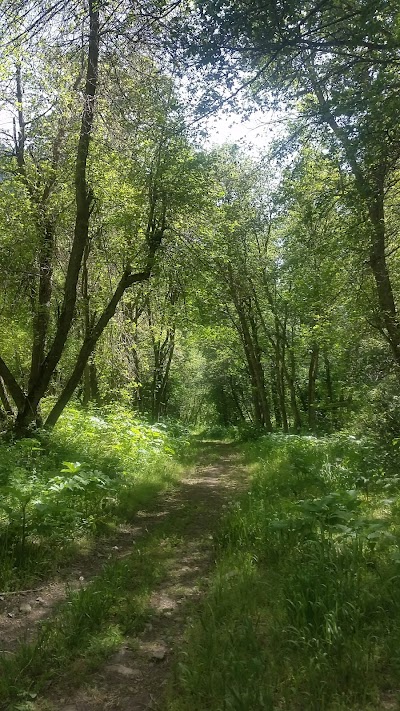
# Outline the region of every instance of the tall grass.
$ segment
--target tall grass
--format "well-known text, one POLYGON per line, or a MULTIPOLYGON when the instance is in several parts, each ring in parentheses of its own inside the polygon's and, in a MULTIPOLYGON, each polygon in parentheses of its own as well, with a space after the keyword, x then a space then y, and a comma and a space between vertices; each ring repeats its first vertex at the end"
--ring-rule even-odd
POLYGON ((159 491, 178 479, 179 469, 176 459, 187 445, 187 433, 175 426, 172 431, 163 425, 152 426, 136 419, 129 412, 117 407, 101 412, 70 407, 65 411, 54 431, 49 434, 39 433, 38 437, 10 443, 0 442, 0 590, 11 590, 23 585, 29 585, 55 569, 60 562, 73 553, 79 540, 109 533, 121 522, 130 522, 137 510, 159 491))
POLYGON ((326 438, 270 436, 246 445, 247 461, 253 472, 253 483, 247 496, 230 506, 216 538, 217 568, 208 598, 187 633, 187 642, 179 664, 169 706, 171 710, 259 711, 273 709, 294 709, 316 711, 381 708, 381 696, 385 691, 398 689, 400 680, 400 610, 399 497, 397 481, 386 478, 364 442, 343 436, 326 438))
POLYGON ((122 560, 110 562, 104 569, 87 587, 71 592, 53 616, 44 622, 38 631, 37 639, 30 643, 22 643, 13 655, 0 657, 0 709, 7 711, 27 711, 35 706, 29 703, 54 680, 68 681, 69 687, 76 685, 88 678, 111 653, 119 648, 122 642, 135 645, 135 634, 142 629, 151 614, 149 602, 151 590, 162 575, 169 553, 161 529, 157 535, 147 537, 142 541, 142 545, 122 560), (160 546, 161 538, 164 545, 160 546))

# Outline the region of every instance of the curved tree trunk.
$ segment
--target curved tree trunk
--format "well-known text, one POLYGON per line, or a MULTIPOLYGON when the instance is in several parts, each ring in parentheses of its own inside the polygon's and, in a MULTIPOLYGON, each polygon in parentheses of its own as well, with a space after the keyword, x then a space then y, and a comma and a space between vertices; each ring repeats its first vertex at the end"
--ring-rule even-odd
POLYGON ((352 143, 332 112, 320 86, 312 66, 308 65, 309 74, 312 86, 319 104, 322 119, 330 128, 344 151, 347 160, 351 168, 358 193, 362 201, 370 227, 370 239, 369 262, 375 283, 382 324, 396 364, 400 367, 400 320, 386 258, 386 235, 384 206, 385 184, 387 173, 387 159, 385 154, 374 160, 375 165, 372 173, 366 175, 362 169, 352 143))
POLYGON ((134 274, 127 272, 123 275, 108 304, 97 322, 86 337, 82 345, 72 372, 57 401, 48 415, 45 422, 45 427, 49 428, 53 427, 71 398, 75 390, 83 375, 87 362, 104 330, 115 313, 117 307, 123 295, 128 288, 136 283, 140 283, 146 280, 150 277, 151 272, 150 265, 147 271, 134 274))
POLYGON ((7 415, 12 416, 14 413, 8 398, 6 390, 2 378, 0 378, 0 400, 2 404, 4 411, 7 415))

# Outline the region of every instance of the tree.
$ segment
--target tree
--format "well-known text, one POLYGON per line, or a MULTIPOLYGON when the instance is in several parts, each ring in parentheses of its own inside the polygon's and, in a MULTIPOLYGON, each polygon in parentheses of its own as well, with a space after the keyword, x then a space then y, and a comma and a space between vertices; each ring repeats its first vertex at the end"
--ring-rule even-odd
MULTIPOLYGON (((61 289, 61 303, 56 306, 56 314, 52 324, 50 314, 53 291, 53 276, 57 225, 54 221, 54 207, 50 205, 61 157, 61 149, 66 143, 64 114, 47 107, 45 113, 49 114, 57 126, 54 139, 46 142, 52 144, 51 156, 40 160, 38 166, 33 154, 28 166, 26 158, 27 146, 33 147, 34 133, 27 137, 23 95, 23 83, 20 62, 16 70, 16 108, 18 117, 14 151, 18 177, 33 214, 34 228, 38 236, 37 245, 38 264, 37 275, 33 288, 33 305, 31 365, 28 382, 22 386, 4 359, 0 357, 0 373, 17 408, 16 431, 23 432, 31 422, 39 417, 39 406, 66 351, 69 335, 74 327, 76 311, 79 300, 79 275, 87 269, 91 232, 98 206, 95 176, 93 172, 95 153, 92 143, 99 135, 95 109, 101 79, 103 89, 104 81, 100 72, 100 59, 106 57, 106 46, 100 55, 102 3, 91 0, 87 10, 88 33, 84 61, 85 80, 82 92, 82 111, 73 170, 74 195, 73 236, 71 243, 65 242, 65 275, 61 289)), ((148 280, 152 272, 156 255, 167 227, 171 200, 170 187, 167 183, 165 157, 170 146, 171 131, 166 135, 166 107, 161 104, 162 124, 157 140, 151 144, 152 162, 141 189, 145 191, 145 209, 140 209, 142 222, 138 229, 136 245, 131 241, 131 249, 123 249, 123 266, 108 298, 86 323, 84 338, 69 376, 57 400, 46 419, 46 426, 53 426, 81 379, 89 358, 124 294, 133 285, 148 280), (133 269, 132 257, 139 244, 142 252, 137 271, 133 269)), ((79 76, 71 89, 78 91, 80 80, 79 76)), ((136 18, 139 25, 151 8, 147 8, 143 18, 136 18)), ((68 139, 74 138, 74 126, 72 126, 68 139)), ((135 21, 130 13, 128 25, 135 21)), ((63 95, 60 87, 59 106, 63 95)), ((74 103, 71 95, 66 103, 74 103)))
MULTIPOLYGON (((368 0, 354 0, 345 6, 341 2, 299 3, 290 0, 278 6, 272 4, 261 7, 258 3, 245 3, 235 0, 217 4, 199 0, 190 16, 191 29, 181 43, 186 54, 196 59, 208 77, 224 77, 228 87, 232 86, 236 75, 246 72, 244 87, 249 87, 262 106, 279 97, 296 105, 297 110, 329 140, 328 130, 339 153, 343 171, 351 173, 360 203, 364 226, 360 251, 368 262, 374 279, 379 313, 379 325, 389 344, 396 364, 400 366, 400 320, 396 295, 386 253, 391 251, 393 242, 387 230, 385 198, 394 178, 400 155, 399 102, 397 66, 400 60, 399 11, 394 2, 372 3, 368 0)), ((223 101, 213 93, 211 105, 223 101)))

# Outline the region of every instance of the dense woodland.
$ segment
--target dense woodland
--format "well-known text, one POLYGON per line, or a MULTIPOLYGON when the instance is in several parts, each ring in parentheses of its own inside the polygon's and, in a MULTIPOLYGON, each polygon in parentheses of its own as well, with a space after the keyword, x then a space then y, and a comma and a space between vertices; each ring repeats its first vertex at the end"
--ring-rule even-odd
POLYGON ((164 4, 144 6, 94 3, 80 7, 66 3, 3 3, 1 197, 2 243, 1 415, 9 428, 19 434, 36 425, 52 428, 70 399, 100 404, 123 398, 125 405, 157 419, 161 416, 179 417, 186 422, 250 423, 265 430, 329 431, 346 423, 375 397, 394 398, 400 357, 397 273, 397 176, 400 139, 398 120, 398 42, 395 6, 323 4, 321 8, 271 5, 260 18, 258 4, 201 4, 196 8, 164 4), (275 107, 282 134, 263 155, 249 154, 235 145, 204 149, 198 131, 203 116, 232 106, 236 111, 275 107))
MULTIPOLYGON (((400 432, 400 11, 395 0, 323 0, 319 2, 235 0, 0 0, 0 490, 0 585, 6 595, 39 584, 72 560, 81 541, 106 536, 161 491, 178 484, 181 468, 194 462, 195 436, 235 441, 253 478, 248 498, 229 507, 216 536, 219 566, 207 603, 188 635, 188 646, 166 707, 171 711, 291 709, 389 709, 399 685, 398 620, 389 636, 388 618, 399 617, 399 503, 398 476, 400 432), (270 140, 256 150, 238 142, 214 143, 209 118, 229 115, 245 119, 264 112, 270 140), (264 588, 275 590, 282 606, 265 609, 264 588), (302 605, 283 608, 295 590, 302 605), (234 591, 236 577, 224 578, 228 569, 243 571, 234 591), (298 569, 311 576, 304 582, 288 572, 298 569), (242 673, 248 678, 244 688, 235 686, 242 673), (243 600, 253 599, 244 616, 243 600)), ((95 626, 101 627, 127 581, 121 576, 109 603, 68 651, 45 638, 33 670, 27 649, 11 660, 0 653, 5 682, 0 681, 0 702, 8 709, 54 708, 34 705, 37 691, 47 687, 40 670, 56 658, 53 679, 85 645, 95 626)), ((61 621, 56 634, 83 619, 61 621)))

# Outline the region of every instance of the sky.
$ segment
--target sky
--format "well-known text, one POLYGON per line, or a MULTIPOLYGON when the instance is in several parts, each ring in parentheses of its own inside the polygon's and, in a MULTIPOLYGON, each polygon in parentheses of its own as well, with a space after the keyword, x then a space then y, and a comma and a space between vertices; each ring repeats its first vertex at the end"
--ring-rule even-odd
MULTIPOLYGON (((199 122, 198 127, 207 129, 208 137, 202 141, 205 148, 211 148, 226 143, 237 143, 244 149, 253 154, 257 154, 266 152, 274 139, 279 135, 279 116, 271 112, 265 112, 255 111, 249 118, 243 119, 241 115, 233 112, 229 114, 222 112, 199 122)), ((10 118, 10 112, 0 111, 0 141, 9 143, 10 138, 6 141, 4 133, 12 134, 12 124, 10 118)))
POLYGON ((272 140, 277 137, 277 125, 275 120, 271 113, 256 111, 249 118, 243 119, 240 115, 235 113, 218 115, 214 117, 210 117, 205 123, 210 135, 205 142, 206 147, 210 147, 226 142, 237 143, 251 152, 266 151, 270 145, 272 140))
MULTIPOLYGON (((248 96, 242 94, 241 86, 238 80, 234 87, 230 87, 229 91, 222 86, 218 87, 218 99, 222 107, 205 117, 201 118, 198 112, 199 106, 212 107, 213 101, 208 101, 206 84, 193 72, 178 78, 175 85, 178 96, 186 108, 189 125, 196 129, 207 131, 208 136, 199 142, 206 148, 210 148, 226 143, 237 143, 249 152, 255 154, 268 150, 272 141, 278 137, 282 129, 283 111, 269 109, 259 110, 255 102, 251 102, 248 96)), ((214 106, 219 103, 212 92, 214 106)), ((245 79, 241 77, 242 84, 245 79)))
POLYGON ((10 114, 8 111, 0 110, 0 144, 5 143, 8 145, 10 141, 9 134, 12 134, 12 122, 10 114))
POLYGON ((287 134, 287 120, 294 117, 294 113, 289 111, 287 107, 283 105, 276 108, 265 108, 261 110, 255 104, 251 105, 248 101, 241 104, 236 112, 232 107, 229 112, 225 107, 205 118, 195 120, 195 126, 200 129, 205 129, 208 133, 207 138, 203 139, 202 144, 206 149, 226 143, 237 143, 245 151, 256 157, 269 151, 273 142, 280 138, 284 139, 287 134))

